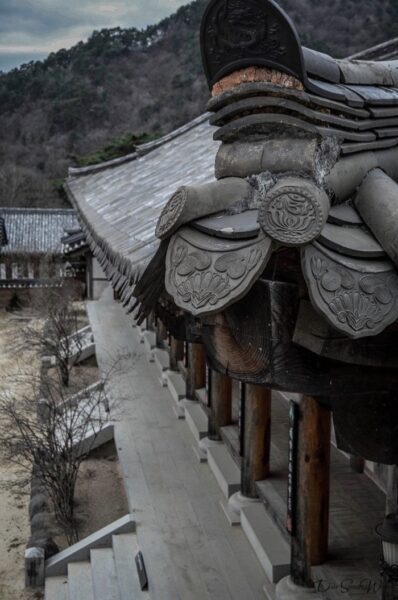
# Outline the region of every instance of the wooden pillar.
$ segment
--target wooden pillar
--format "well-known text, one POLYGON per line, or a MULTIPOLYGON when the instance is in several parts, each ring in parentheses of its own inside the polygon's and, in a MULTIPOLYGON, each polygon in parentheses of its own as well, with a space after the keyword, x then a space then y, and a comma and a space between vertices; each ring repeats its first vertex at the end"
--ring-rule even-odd
POLYGON ((164 341, 167 337, 167 330, 165 326, 162 321, 158 318, 157 317, 156 324, 156 343, 157 347, 158 347, 162 346, 164 341))
POLYGON ((386 506, 386 515, 398 513, 398 466, 394 465, 388 466, 388 479, 387 483, 386 506))
POLYGON ((195 399, 195 390, 206 387, 206 365, 205 352, 202 344, 194 343, 190 343, 188 346, 188 368, 186 386, 186 394, 188 399, 193 400, 195 399))
POLYGON ((250 498, 257 498, 257 493, 255 483, 268 477, 270 472, 271 415, 271 391, 267 388, 255 385, 246 384, 244 388, 243 403, 242 411, 244 409, 243 454, 241 480, 241 494, 250 498))
MULTIPOLYGON (((7 257, 6 256, 5 263, 6 277, 4 277, 8 280, 12 280, 13 278, 12 267, 12 263, 11 258, 7 257)), ((35 278, 39 278, 37 277, 35 275, 35 278)))
POLYGON ((170 338, 170 369, 174 371, 178 371, 178 362, 183 360, 184 356, 184 342, 177 340, 172 336, 170 338))
POLYGON ((312 587, 311 566, 319 565, 327 559, 328 549, 330 466, 331 412, 311 397, 303 396, 299 408, 299 415, 296 466, 296 486, 293 516, 291 576, 294 583, 300 586, 312 587))
POLYGON ((228 377, 211 370, 211 392, 210 405, 209 428, 209 440, 219 441, 221 440, 220 429, 223 427, 231 424, 232 380, 228 377))

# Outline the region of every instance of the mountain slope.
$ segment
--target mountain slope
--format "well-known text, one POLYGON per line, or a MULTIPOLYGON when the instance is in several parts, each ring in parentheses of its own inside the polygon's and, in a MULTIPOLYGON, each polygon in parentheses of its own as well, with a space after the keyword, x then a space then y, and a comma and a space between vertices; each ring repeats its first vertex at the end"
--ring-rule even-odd
MULTIPOLYGON (((203 112, 209 94, 202 72, 198 39, 199 23, 207 0, 195 0, 158 24, 144 30, 115 28, 94 32, 88 41, 50 55, 45 61, 31 63, 0 76, 0 165, 7 165, 0 168, 0 204, 47 204, 52 193, 47 181, 64 177, 74 155, 93 153, 116 137, 135 135, 165 133, 203 112), (9 189, 22 190, 10 198, 9 189), (23 186, 14 181, 15 177, 25 180, 23 186), (31 182, 26 184, 28 174, 31 182)), ((344 56, 398 35, 398 0, 281 0, 281 4, 294 20, 304 44, 340 56, 344 56)))

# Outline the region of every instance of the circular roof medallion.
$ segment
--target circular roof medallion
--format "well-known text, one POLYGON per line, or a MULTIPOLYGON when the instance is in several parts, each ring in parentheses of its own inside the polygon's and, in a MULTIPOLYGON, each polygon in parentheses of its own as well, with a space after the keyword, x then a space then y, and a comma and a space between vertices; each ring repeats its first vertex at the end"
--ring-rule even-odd
POLYGON ((299 246, 307 244, 318 237, 326 224, 330 208, 330 201, 325 191, 317 186, 314 182, 293 177, 289 177, 281 180, 268 192, 259 210, 259 223, 263 230, 274 240, 286 246, 299 246))

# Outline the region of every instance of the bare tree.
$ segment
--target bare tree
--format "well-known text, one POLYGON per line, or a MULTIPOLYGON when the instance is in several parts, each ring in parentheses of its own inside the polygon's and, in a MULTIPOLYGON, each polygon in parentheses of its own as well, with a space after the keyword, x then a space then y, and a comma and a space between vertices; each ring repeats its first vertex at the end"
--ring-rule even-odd
POLYGON ((38 326, 37 321, 32 322, 32 324, 24 324, 15 343, 16 350, 27 348, 38 351, 39 355, 53 357, 60 374, 63 385, 68 388, 70 379, 70 373, 74 363, 81 354, 83 346, 82 338, 78 334, 80 323, 80 312, 73 301, 76 296, 73 286, 65 286, 61 288, 45 289, 32 305, 33 312, 42 322, 42 327, 38 326))
POLYGON ((33 168, 20 166, 11 162, 8 162, 0 167, 0 206, 27 207, 59 204, 56 194, 50 183, 40 171, 33 168))
POLYGON ((100 384, 84 388, 79 394, 68 398, 60 376, 44 377, 45 398, 40 397, 43 391, 43 381, 29 373, 20 372, 18 385, 10 386, 8 382, 3 382, 0 391, 0 448, 5 459, 19 466, 26 473, 26 483, 30 478, 32 471, 46 489, 53 505, 55 517, 70 544, 78 540, 78 529, 75 517, 75 491, 78 474, 82 462, 96 445, 97 438, 109 420, 109 397, 107 393, 109 378, 116 368, 116 362, 103 377, 100 384), (36 412, 36 405, 41 408, 36 412))

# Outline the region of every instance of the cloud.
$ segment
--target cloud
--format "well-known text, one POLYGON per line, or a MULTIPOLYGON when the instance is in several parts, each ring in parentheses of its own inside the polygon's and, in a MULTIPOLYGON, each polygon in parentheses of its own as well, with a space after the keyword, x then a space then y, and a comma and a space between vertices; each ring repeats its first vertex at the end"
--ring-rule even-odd
POLYGON ((87 38, 94 29, 118 26, 139 28, 155 23, 176 10, 182 5, 188 0, 27 0, 0 0, 0 70, 7 70, 28 61, 43 58, 49 53, 72 45, 87 38))

